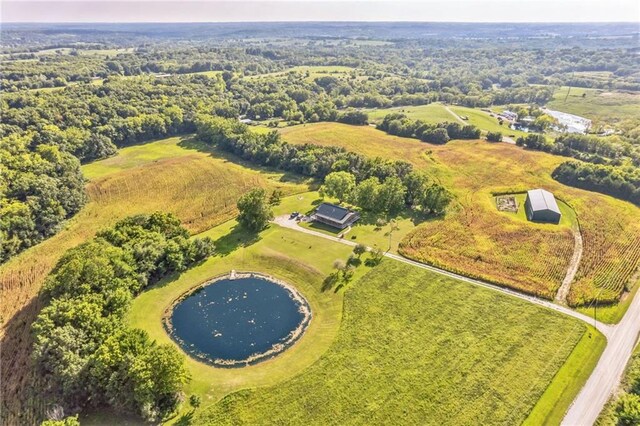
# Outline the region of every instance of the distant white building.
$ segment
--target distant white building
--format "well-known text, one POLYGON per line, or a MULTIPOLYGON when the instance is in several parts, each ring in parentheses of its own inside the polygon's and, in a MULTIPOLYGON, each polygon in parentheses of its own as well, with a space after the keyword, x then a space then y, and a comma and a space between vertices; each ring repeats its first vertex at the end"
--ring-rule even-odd
POLYGON ((592 121, 586 118, 571 114, 565 113, 560 111, 556 111, 548 109, 543 109, 544 113, 552 117, 558 121, 562 127, 562 129, 568 133, 573 133, 586 134, 592 125, 592 121))

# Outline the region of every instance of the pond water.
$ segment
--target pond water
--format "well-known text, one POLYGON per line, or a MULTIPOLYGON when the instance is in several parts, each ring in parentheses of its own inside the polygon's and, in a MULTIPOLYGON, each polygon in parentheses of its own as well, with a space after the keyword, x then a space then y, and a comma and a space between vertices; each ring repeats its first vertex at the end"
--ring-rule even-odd
POLYGON ((228 367, 240 367, 257 363, 273 357, 289 347, 302 336, 311 318, 311 314, 308 303, 295 289, 260 276, 250 276, 235 279, 223 278, 206 285, 177 303, 173 308, 166 326, 171 335, 187 353, 194 357, 217 366, 228 367))

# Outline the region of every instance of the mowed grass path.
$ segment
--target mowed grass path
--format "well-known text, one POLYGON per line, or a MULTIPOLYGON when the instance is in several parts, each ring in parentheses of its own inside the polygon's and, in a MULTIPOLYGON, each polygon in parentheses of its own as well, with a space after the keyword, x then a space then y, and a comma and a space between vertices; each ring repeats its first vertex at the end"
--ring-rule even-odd
MULTIPOLYGON (((352 126, 336 123, 318 123, 281 129, 284 140, 296 144, 309 143, 341 146, 368 156, 407 160, 437 179, 456 195, 456 201, 445 217, 420 224, 400 245, 400 251, 409 257, 464 274, 546 297, 552 298, 563 279, 573 250, 573 238, 569 228, 521 221, 517 216, 497 212, 493 196, 494 192, 520 192, 539 187, 548 189, 574 209, 580 224, 584 245, 583 257, 569 296, 570 302, 576 304, 588 302, 599 293, 599 301, 616 300, 626 287, 633 287, 632 279, 640 264, 640 209, 628 203, 607 196, 562 185, 551 178, 552 171, 567 158, 539 152, 529 151, 504 143, 498 144, 479 141, 452 141, 442 146, 428 144, 412 139, 390 136, 369 126, 352 126)), ((613 314, 601 320, 615 320, 613 314)))
MULTIPOLYGON (((480 288, 391 260, 386 260, 346 290, 343 322, 338 336, 328 352, 301 374, 292 379, 267 388, 247 389, 227 396, 219 403, 196 412, 195 424, 221 425, 262 424, 318 425, 349 424, 518 424, 525 420, 576 345, 585 335, 588 326, 577 321, 489 290, 480 288)), ((597 352, 599 337, 593 337, 589 349, 597 352)))

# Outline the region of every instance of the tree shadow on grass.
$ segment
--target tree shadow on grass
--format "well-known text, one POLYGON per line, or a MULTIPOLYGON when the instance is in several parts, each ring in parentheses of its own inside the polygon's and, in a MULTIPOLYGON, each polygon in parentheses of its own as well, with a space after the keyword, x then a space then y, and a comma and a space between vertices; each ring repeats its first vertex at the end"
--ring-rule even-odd
POLYGON ((334 272, 325 278, 322 285, 321 290, 323 292, 330 290, 338 281, 338 277, 337 273, 334 272))
POLYGON ((174 425, 179 426, 189 426, 193 424, 193 419, 195 410, 193 410, 188 413, 183 414, 174 424, 174 425))
POLYGON ((239 225, 237 225, 232 228, 231 232, 221 237, 214 241, 214 244, 216 248, 216 255, 227 256, 240 247, 247 247, 261 240, 261 236, 258 233, 244 229, 239 225))

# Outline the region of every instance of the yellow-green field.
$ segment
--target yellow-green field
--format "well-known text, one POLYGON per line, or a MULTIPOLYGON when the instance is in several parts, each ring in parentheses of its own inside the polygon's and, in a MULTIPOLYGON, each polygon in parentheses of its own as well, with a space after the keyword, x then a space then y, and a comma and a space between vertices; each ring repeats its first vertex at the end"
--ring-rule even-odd
POLYGON ((64 251, 90 238, 99 230, 128 215, 161 211, 175 213, 192 233, 199 233, 236 216, 236 199, 243 193, 257 186, 272 190, 277 188, 289 194, 308 190, 307 184, 295 178, 290 179, 284 174, 249 168, 228 160, 226 156, 187 138, 175 137, 123 149, 116 156, 83 166, 83 173, 90 180, 86 187, 89 198, 89 203, 54 236, 17 256, 0 267, 0 280, 4 298, 1 314, 3 318, 10 318, 18 307, 35 295, 43 279, 64 251))
MULTIPOLYGON (((203 407, 194 413, 193 423, 206 425, 231 424, 341 424, 348 423, 389 424, 399 419, 412 424, 448 422, 463 424, 479 421, 483 424, 518 424, 527 418, 550 385, 554 390, 535 411, 542 419, 551 416, 555 408, 562 412, 573 399, 558 400, 565 393, 573 397, 590 372, 592 353, 597 358, 605 340, 595 332, 589 338, 586 325, 496 293, 461 283, 394 261, 386 261, 346 288, 342 325, 336 334, 331 327, 332 344, 324 348, 325 341, 312 334, 305 335, 298 345, 280 357, 240 372, 216 369, 189 360, 189 365, 197 379, 188 390, 199 395, 205 388, 203 407), (580 365, 571 364, 571 372, 556 374, 573 354, 580 365), (215 397, 235 387, 237 391, 216 402, 215 397), (322 355, 311 364, 315 347, 322 355)), ((162 333, 158 320, 154 326, 148 318, 163 312, 140 299, 133 308, 143 319, 131 323, 162 333)), ((284 232, 284 238, 297 238, 283 230, 269 230, 265 238, 271 247, 283 245, 274 236, 284 232)), ((182 279, 157 292, 178 294, 178 287, 187 283, 182 279)), ((318 282, 311 289, 304 282, 300 287, 307 296, 318 297, 318 282)), ((275 262, 257 263, 246 254, 244 266, 264 268, 275 262)), ((314 266, 331 258, 321 253, 305 261, 314 266)), ((305 255, 303 244, 294 251, 286 251, 287 259, 305 255)), ((333 304, 341 304, 340 293, 331 295, 333 304)), ((336 245, 311 239, 308 244, 336 245)), ((237 267, 239 260, 224 262, 237 267)), ((251 247, 257 252, 262 241, 251 247)))
MULTIPOLYGON (((351 282, 336 291, 323 285, 336 259, 346 260, 351 247, 273 225, 255 237, 241 231, 234 220, 236 198, 253 187, 278 188, 289 194, 275 210, 276 215, 312 210, 319 194, 309 191, 307 182, 265 169, 253 168, 189 138, 171 138, 121 150, 117 156, 84 166, 90 202, 58 235, 26 251, 2 267, 3 296, 12 295, 10 306, 3 303, 3 316, 11 327, 3 327, 3 355, 16 360, 11 366, 14 394, 24 394, 30 382, 21 376, 28 368, 28 327, 38 307, 31 303, 45 276, 63 251, 90 238, 98 230, 129 214, 161 210, 175 213, 194 234, 214 238, 218 254, 184 273, 170 277, 147 290, 135 300, 126 320, 131 326, 143 328, 158 342, 172 342, 162 327, 161 318, 172 301, 191 288, 229 270, 265 272, 291 283, 307 298, 314 313, 311 325, 301 340, 277 358, 244 369, 218 369, 187 358, 192 379, 185 392, 201 396, 203 404, 194 414, 186 404, 171 422, 188 421, 198 424, 248 424, 282 422, 293 424, 357 421, 383 425, 401 417, 417 423, 450 421, 465 423, 480 420, 484 423, 520 423, 530 415, 546 419, 563 412, 586 379, 603 345, 603 337, 579 321, 496 292, 464 283, 389 259, 374 267, 359 265, 351 282), (16 310, 29 304, 31 317, 16 310)), ((412 140, 390 137, 371 128, 333 125, 343 141, 348 129, 356 150, 373 150, 392 159, 403 151, 414 164, 430 168, 445 184, 470 182, 471 175, 459 180, 448 167, 447 150, 473 147, 477 155, 489 155, 482 150, 496 145, 477 142, 451 144, 426 154, 427 145, 412 140)), ((364 243, 382 245, 389 237, 365 226, 353 233, 364 243)), ((108 413, 94 414, 84 424, 113 422, 108 413)), ((412 235, 412 224, 402 222, 398 235, 412 235)), ((495 212, 518 228, 524 221, 495 212)), ((492 205, 492 196, 487 192, 481 206, 492 205)), ((458 159, 463 176, 471 171, 458 159)), ((540 224, 536 233, 552 232, 540 224)))
POLYGON ((640 117, 640 94, 629 92, 613 92, 594 89, 589 89, 563 86, 555 90, 553 98, 547 105, 549 108, 585 117, 594 121, 594 127, 600 126, 613 125, 629 119, 640 117))
MULTIPOLYGON (((568 227, 525 222, 497 211, 493 197, 493 193, 520 192, 540 187, 550 190, 576 212, 584 243, 583 257, 569 295, 569 302, 576 305, 587 303, 597 295, 600 302, 617 300, 627 287, 632 287, 632 278, 640 263, 640 209, 628 203, 607 196, 562 185, 551 178, 551 173, 565 158, 539 152, 528 151, 508 144, 493 144, 480 141, 453 141, 443 146, 430 145, 415 140, 390 136, 367 126, 351 126, 334 123, 320 123, 281 129, 284 139, 291 143, 310 143, 341 146, 368 156, 407 160, 439 180, 456 195, 456 201, 445 217, 421 224, 403 240, 399 249, 404 255, 451 270, 546 297, 553 298, 563 278, 573 251, 573 238, 568 227)), ((608 319, 616 319, 613 313, 608 319)))

